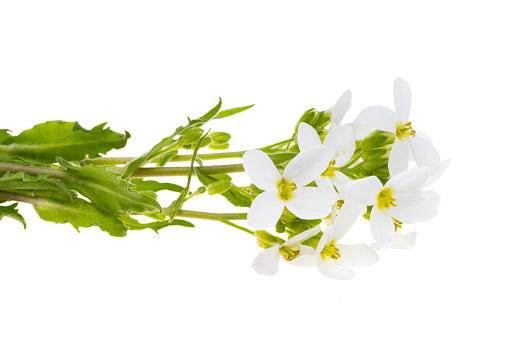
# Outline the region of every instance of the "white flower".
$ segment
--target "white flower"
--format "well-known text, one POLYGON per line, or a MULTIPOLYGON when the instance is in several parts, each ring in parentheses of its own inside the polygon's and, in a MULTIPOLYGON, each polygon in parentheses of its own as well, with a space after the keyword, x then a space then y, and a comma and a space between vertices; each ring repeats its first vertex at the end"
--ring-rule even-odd
POLYGON ((257 196, 252 203, 247 218, 249 226, 256 229, 267 229, 275 226, 285 207, 296 216, 302 219, 318 219, 329 215, 331 211, 331 205, 325 190, 317 187, 304 187, 315 180, 328 166, 328 152, 326 146, 313 146, 301 152, 288 163, 282 175, 266 153, 258 150, 251 150, 246 152, 243 157, 243 163, 246 173, 257 187, 265 191, 257 196))
POLYGON ((311 126, 305 123, 301 123, 298 128, 298 144, 301 151, 307 150, 309 148, 320 145, 326 145, 328 152, 328 158, 327 156, 328 168, 315 179, 316 184, 330 193, 330 199, 332 203, 336 203, 337 198, 336 191, 333 186, 339 188, 344 180, 344 175, 339 172, 339 167, 343 166, 350 160, 356 149, 354 130, 352 127, 344 125, 338 125, 329 131, 322 144, 317 131, 311 126))
POLYGON ((438 170, 434 169, 440 165, 440 157, 438 152, 427 138, 423 137, 413 129, 409 120, 409 116, 411 107, 411 90, 409 84, 404 80, 399 78, 394 81, 394 97, 396 112, 384 106, 374 106, 367 108, 360 112, 355 122, 375 129, 395 133, 397 138, 396 138, 392 148, 388 165, 389 171, 392 176, 407 169, 411 153, 418 167, 429 167, 432 173, 438 170))
POLYGON ((429 171, 428 168, 415 168, 400 173, 392 177, 387 182, 384 187, 377 177, 371 176, 367 178, 351 181, 345 185, 345 191, 348 198, 363 206, 373 206, 370 217, 370 224, 372 234, 379 247, 384 248, 389 246, 396 230, 400 227, 402 223, 410 223, 426 221, 436 216, 439 199, 438 195, 432 191, 428 191, 424 192, 420 190, 424 185, 427 180, 429 171))
MULTIPOLYGON (((342 94, 334 106, 333 106, 324 112, 331 112, 330 124, 329 129, 330 131, 335 127, 340 125, 345 115, 350 109, 352 105, 351 102, 351 97, 352 95, 350 90, 348 90, 342 94)), ((371 129, 360 124, 354 122, 345 125, 352 127, 355 132, 355 139, 362 139, 366 137, 371 131, 371 129)))
POLYGON ((271 276, 277 274, 279 267, 279 261, 281 256, 287 261, 292 261, 299 256, 304 256, 310 253, 314 253, 313 248, 300 244, 304 241, 314 236, 320 232, 320 226, 315 227, 305 231, 289 239, 282 244, 276 244, 269 248, 264 250, 260 253, 257 256, 252 264, 252 267, 257 273, 271 276))

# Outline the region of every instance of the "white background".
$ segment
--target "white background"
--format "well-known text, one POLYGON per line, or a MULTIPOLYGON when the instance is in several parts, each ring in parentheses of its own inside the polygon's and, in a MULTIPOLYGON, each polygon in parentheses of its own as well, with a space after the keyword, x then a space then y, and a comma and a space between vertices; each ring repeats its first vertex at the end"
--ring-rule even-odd
MULTIPOLYGON (((419 231, 415 249, 406 251, 383 250, 379 264, 357 269, 353 281, 326 280, 315 268, 294 268, 283 263, 277 277, 258 276, 249 266, 259 250, 251 236, 216 222, 196 221, 197 228, 170 227, 156 234, 151 231, 131 232, 127 238, 113 238, 93 227, 77 233, 70 225, 58 225, 40 221, 29 205, 19 205, 29 225, 26 230, 10 218, 0 221, 0 339, 186 339, 215 337, 220 339, 331 338, 354 339, 425 339, 466 338, 505 339, 506 272, 505 171, 506 75, 505 33, 507 26, 500 2, 438 1, 411 2, 405 1, 185 1, 1 1, 0 8, 0 128, 9 128, 15 134, 45 120, 79 121, 86 129, 106 121, 116 131, 128 130, 133 136, 124 150, 109 153, 113 156, 138 156, 187 119, 203 114, 222 97, 225 109, 255 103, 253 110, 209 125, 214 130, 232 132, 232 150, 260 147, 289 137, 299 116, 308 108, 328 109, 347 88, 353 92, 353 107, 345 120, 351 121, 360 110, 373 104, 393 107, 392 82, 398 76, 411 82, 413 97, 411 119, 415 128, 431 136, 444 159, 453 158, 451 166, 435 187, 442 199, 437 219, 403 228, 419 231)), ((191 208, 220 211, 238 211, 221 198, 191 201, 191 208)), ((371 236, 365 231, 363 242, 371 242, 371 236)))

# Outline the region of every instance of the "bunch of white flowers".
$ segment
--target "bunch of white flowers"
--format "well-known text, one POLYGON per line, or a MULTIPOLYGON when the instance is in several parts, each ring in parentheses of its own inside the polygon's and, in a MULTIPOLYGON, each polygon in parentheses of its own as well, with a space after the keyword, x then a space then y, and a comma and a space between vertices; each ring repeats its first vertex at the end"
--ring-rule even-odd
POLYGON ((333 278, 350 279, 355 273, 348 267, 375 264, 379 258, 377 252, 383 248, 412 248, 415 241, 415 232, 404 234, 397 231, 405 224, 431 220, 437 215, 439 197, 434 191, 424 189, 439 178, 450 161, 441 162, 439 154, 428 137, 413 128, 409 118, 411 103, 411 91, 407 81, 397 78, 394 83, 395 110, 380 106, 369 107, 361 111, 352 124, 340 125, 345 113, 351 108, 351 91, 345 92, 333 107, 320 113, 331 115, 326 125, 315 119, 317 111, 308 111, 297 124, 297 143, 293 149, 299 153, 287 163, 275 165, 269 155, 259 150, 248 150, 243 157, 243 165, 254 186, 259 189, 248 213, 248 225, 255 230, 258 243, 264 249, 253 262, 253 268, 260 274, 273 275, 277 272, 280 258, 296 266, 316 266, 323 275, 333 278), (360 215, 370 221, 372 242, 352 245, 340 244, 340 240, 351 228, 360 215), (277 232, 287 234, 287 241, 266 231, 276 227, 277 232), (322 218, 330 221, 325 231, 321 231, 322 218))

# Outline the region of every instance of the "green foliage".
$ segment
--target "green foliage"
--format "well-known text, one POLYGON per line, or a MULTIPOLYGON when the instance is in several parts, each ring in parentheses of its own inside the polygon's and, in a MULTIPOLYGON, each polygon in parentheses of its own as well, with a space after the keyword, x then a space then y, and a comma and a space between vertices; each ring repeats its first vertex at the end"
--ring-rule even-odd
POLYGON ((176 215, 178 211, 180 211, 187 196, 189 192, 192 175, 194 171, 194 163, 196 159, 197 153, 204 139, 206 138, 207 134, 199 139, 196 146, 191 159, 190 166, 190 170, 187 179, 187 184, 183 191, 181 192, 179 197, 175 200, 172 203, 167 210, 167 214, 170 220, 172 221, 176 215))
POLYGON ((254 104, 246 106, 231 109, 225 110, 219 112, 214 119, 220 119, 231 116, 244 111, 254 106, 254 104))
MULTIPOLYGON (((231 188, 225 191, 220 194, 225 197, 229 202, 235 206, 242 207, 250 207, 253 198, 249 195, 243 190, 235 185, 231 183, 231 188)), ((225 179, 224 177, 220 178, 218 174, 213 176, 204 174, 197 169, 194 170, 200 182, 204 185, 208 187, 213 183, 218 182, 225 179)))
POLYGON ((11 130, 5 129, 0 129, 0 144, 5 140, 12 137, 12 136, 7 132, 11 130))
POLYGON ((79 227, 87 228, 93 226, 99 226, 101 230, 108 232, 111 236, 122 237, 127 236, 128 227, 118 218, 116 214, 98 207, 94 204, 77 197, 72 203, 59 201, 51 199, 42 199, 39 203, 34 205, 35 210, 41 219, 56 223, 71 223, 79 232, 79 227))
POLYGON ((0 219, 1 221, 3 217, 8 217, 18 221, 23 224, 24 228, 26 228, 26 223, 22 215, 18 213, 18 209, 14 209, 17 207, 18 203, 14 203, 14 204, 7 206, 0 206, 0 219))
POLYGON ((135 219, 127 215, 123 215, 119 217, 125 225, 129 227, 129 230, 136 230, 151 229, 157 233, 161 229, 167 226, 176 225, 185 227, 194 228, 195 226, 190 222, 181 219, 165 220, 147 223, 142 223, 135 219))
POLYGON ((75 194, 66 186, 63 183, 56 179, 49 177, 49 174, 40 174, 36 176, 31 176, 21 172, 13 174, 7 173, 0 177, 0 190, 36 197, 47 197, 59 200, 72 202, 74 200, 75 194))
POLYGON ((22 158, 47 163, 52 163, 56 162, 57 158, 61 157, 69 161, 78 161, 87 157, 94 158, 106 153, 112 149, 119 149, 124 147, 130 136, 127 131, 125 135, 112 131, 108 128, 104 129, 105 123, 98 125, 90 130, 83 129, 78 123, 74 123, 61 121, 48 121, 48 122, 36 125, 31 129, 24 131, 17 136, 11 137, 2 141, 0 145, 0 154, 10 156, 18 156, 22 158))
POLYGON ((77 191, 101 208, 111 211, 126 213, 136 212, 140 213, 149 212, 160 212, 161 208, 157 201, 150 195, 141 193, 134 190, 134 185, 128 181, 120 179, 118 175, 109 171, 103 166, 87 166, 77 167, 62 159, 59 159, 61 165, 66 168, 65 175, 60 179, 70 188, 77 191))
POLYGON ((175 138, 178 136, 184 136, 191 131, 195 131, 195 128, 199 128, 207 122, 213 119, 218 113, 222 104, 221 98, 218 104, 204 115, 197 119, 193 120, 188 119, 188 125, 178 127, 172 135, 163 139, 146 153, 130 162, 127 166, 122 176, 123 180, 127 178, 138 168, 163 154, 178 147, 182 143, 175 138))
POLYGON ((171 183, 161 183, 157 181, 153 180, 145 180, 141 178, 131 178, 131 183, 135 185, 134 189, 139 192, 149 191, 156 192, 163 190, 166 190, 174 192, 179 192, 181 193, 184 189, 182 186, 171 183))

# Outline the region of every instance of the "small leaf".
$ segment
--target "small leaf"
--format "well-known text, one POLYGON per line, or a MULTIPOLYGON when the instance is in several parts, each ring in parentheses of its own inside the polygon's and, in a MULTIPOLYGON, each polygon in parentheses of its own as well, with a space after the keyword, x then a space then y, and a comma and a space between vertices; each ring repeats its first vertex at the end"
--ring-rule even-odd
POLYGON ((0 144, 7 139, 13 137, 7 132, 11 130, 5 129, 0 129, 0 144))
POLYGON ((66 201, 73 201, 75 194, 59 180, 49 177, 49 174, 40 174, 36 176, 31 176, 21 172, 13 174, 7 173, 0 177, 0 190, 36 197, 49 197, 55 199, 66 201))
POLYGON ((163 190, 168 190, 174 192, 179 192, 181 193, 184 189, 182 186, 171 183, 161 183, 154 180, 144 180, 141 178, 132 178, 131 183, 135 185, 135 191, 150 191, 157 192, 163 190))
POLYGON ((26 230, 26 223, 22 215, 19 214, 18 209, 14 209, 16 208, 18 203, 14 203, 14 204, 7 206, 0 206, 0 220, 4 217, 8 217, 12 219, 16 220, 23 224, 23 225, 26 230))
POLYGON ((254 106, 256 104, 252 104, 247 106, 235 108, 230 109, 219 112, 215 119, 221 119, 244 111, 254 106))
POLYGON ((167 153, 158 159, 156 166, 161 167, 163 166, 178 154, 178 150, 171 150, 171 151, 167 153))
POLYGON ((129 230, 136 230, 151 229, 158 233, 159 230, 167 226, 176 225, 192 228, 196 227, 191 223, 187 221, 183 220, 175 219, 171 221, 169 220, 165 220, 147 223, 142 223, 135 219, 127 215, 123 215, 119 217, 125 225, 129 227, 129 230))
MULTIPOLYGON (((246 194, 239 188, 236 185, 232 184, 231 188, 221 194, 223 196, 232 204, 235 206, 246 207, 250 207, 252 202, 252 198, 246 194)), ((216 175, 212 176, 204 174, 197 169, 195 169, 198 178, 204 185, 208 186, 212 183, 216 182, 220 180, 224 180, 223 177, 219 180, 218 176, 224 176, 222 175, 216 175)))
POLYGON ((227 191, 231 188, 232 184, 231 182, 227 181, 219 181, 211 183, 207 186, 208 190, 208 194, 211 195, 221 194, 227 191))

